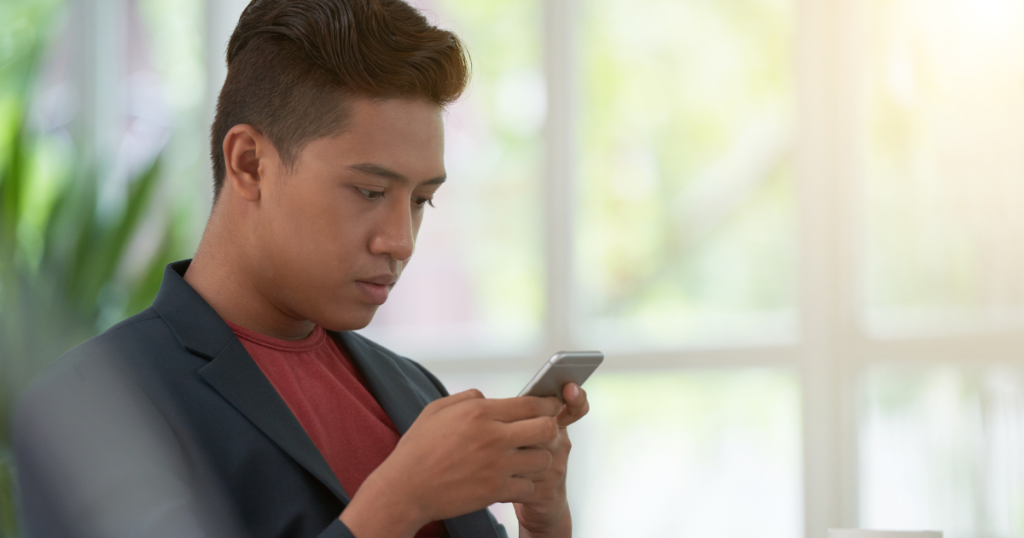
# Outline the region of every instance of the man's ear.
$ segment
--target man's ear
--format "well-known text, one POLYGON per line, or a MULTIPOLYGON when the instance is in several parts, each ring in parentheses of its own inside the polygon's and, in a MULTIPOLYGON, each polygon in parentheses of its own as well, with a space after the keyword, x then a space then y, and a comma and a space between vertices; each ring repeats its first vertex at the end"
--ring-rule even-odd
POLYGON ((240 124, 230 128, 223 141, 223 149, 226 173, 225 178, 226 187, 231 188, 243 199, 247 201, 256 201, 260 199, 262 173, 266 172, 268 163, 262 161, 269 159, 274 151, 271 147, 269 140, 252 126, 245 124, 240 124))

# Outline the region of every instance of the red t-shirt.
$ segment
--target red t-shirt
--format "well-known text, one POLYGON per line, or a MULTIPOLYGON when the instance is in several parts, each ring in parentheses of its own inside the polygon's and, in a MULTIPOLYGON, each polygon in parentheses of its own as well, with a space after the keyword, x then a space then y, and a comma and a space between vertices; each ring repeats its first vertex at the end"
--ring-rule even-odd
MULTIPOLYGON (((395 448, 400 436, 390 418, 368 390, 361 374, 325 330, 319 326, 305 339, 294 341, 276 339, 228 322, 230 327, 293 413, 325 459, 347 493, 354 495, 368 475, 380 465, 395 448)), ((416 534, 416 538, 449 538, 444 522, 429 523, 416 534)))

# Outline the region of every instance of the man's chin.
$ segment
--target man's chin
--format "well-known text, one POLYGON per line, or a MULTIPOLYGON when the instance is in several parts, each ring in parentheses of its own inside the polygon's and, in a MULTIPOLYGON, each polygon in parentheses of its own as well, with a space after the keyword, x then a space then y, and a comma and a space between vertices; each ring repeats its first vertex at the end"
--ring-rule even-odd
POLYGON ((359 330, 364 328, 370 324, 377 310, 378 306, 374 305, 362 305, 347 309, 343 312, 333 313, 321 322, 314 321, 325 329, 331 331, 336 331, 341 332, 359 330))

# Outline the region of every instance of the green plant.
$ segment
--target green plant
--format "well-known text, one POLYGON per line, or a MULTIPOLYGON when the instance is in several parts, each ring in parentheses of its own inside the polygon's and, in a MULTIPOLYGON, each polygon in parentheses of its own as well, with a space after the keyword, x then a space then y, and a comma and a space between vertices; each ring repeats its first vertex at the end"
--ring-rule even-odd
MULTIPOLYGON (((102 213, 97 210, 97 191, 103 180, 88 159, 57 154, 45 136, 34 135, 27 126, 28 90, 45 42, 45 34, 36 31, 6 63, 0 55, 0 172, 0 538, 18 535, 14 486, 16 469, 11 458, 11 415, 17 399, 36 374, 62 353, 101 331, 107 323, 139 311, 151 302, 160 284, 163 267, 181 251, 180 233, 171 221, 145 227, 156 247, 145 256, 130 249, 148 218, 147 211, 159 200, 154 196, 160 185, 160 159, 130 181, 124 204, 114 212, 102 213), (65 162, 55 168, 52 161, 63 158, 65 162)), ((49 14, 34 11, 36 26, 42 27, 49 14)))
POLYGON ((25 215, 27 197, 23 194, 32 175, 29 171, 30 142, 22 127, 9 148, 5 166, 0 171, 0 351, 0 454, 7 465, 0 467, 0 536, 13 536, 15 531, 10 453, 11 436, 9 419, 19 393, 44 366, 68 349, 99 332, 104 318, 121 317, 139 311, 151 302, 157 291, 164 264, 172 260, 179 249, 173 226, 166 226, 156 253, 136 278, 125 278, 123 267, 131 255, 127 245, 139 228, 159 180, 159 160, 132 182, 125 205, 117 216, 99 215, 96 210, 97 176, 89 171, 77 172, 66 180, 43 217, 25 215), (41 238, 24 231, 36 219, 41 220, 41 238))

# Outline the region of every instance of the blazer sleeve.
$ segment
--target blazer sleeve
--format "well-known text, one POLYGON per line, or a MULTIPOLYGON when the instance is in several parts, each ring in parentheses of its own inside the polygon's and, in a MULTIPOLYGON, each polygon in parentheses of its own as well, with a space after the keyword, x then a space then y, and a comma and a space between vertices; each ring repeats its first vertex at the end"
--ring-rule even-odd
POLYGON ((499 537, 500 538, 509 538, 507 531, 503 525, 499 523, 489 509, 484 509, 487 513, 487 514, 499 537))
POLYGON ((152 536, 167 537, 242 537, 227 500, 195 474, 174 431, 138 387, 113 367, 100 361, 88 361, 47 374, 21 398, 14 422, 14 446, 22 520, 26 536, 37 538, 56 536, 75 538, 152 536))

